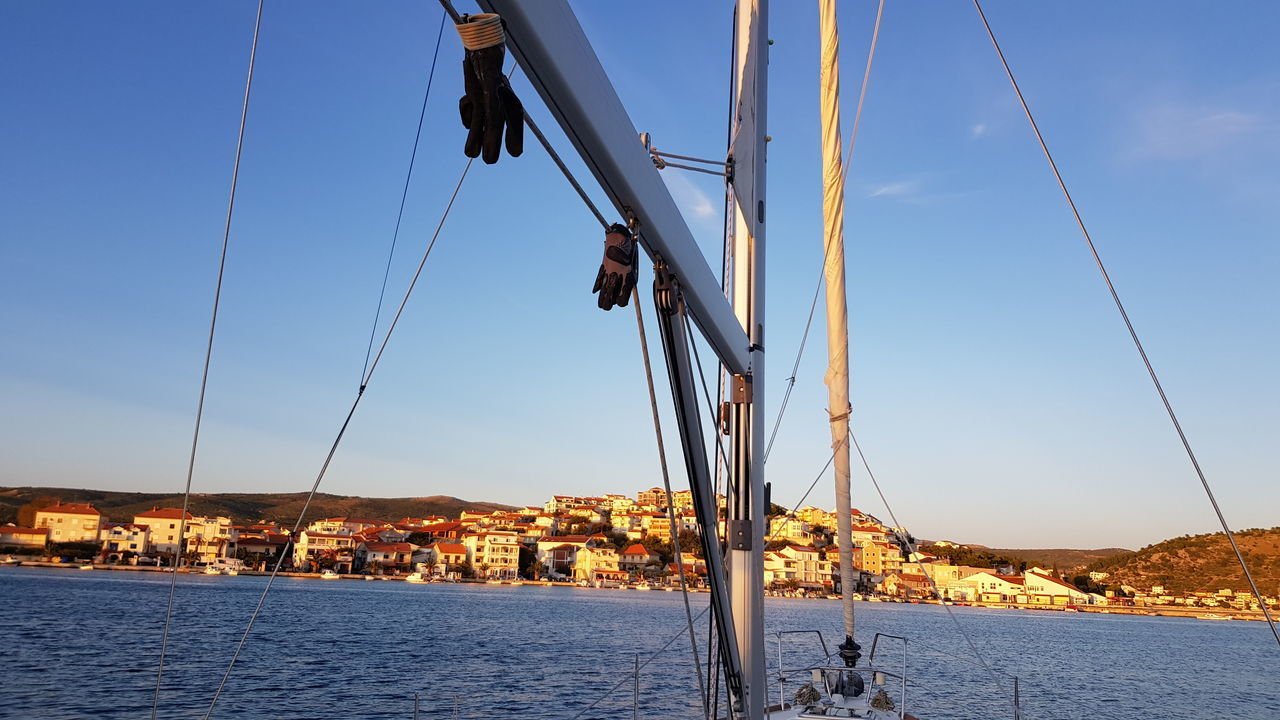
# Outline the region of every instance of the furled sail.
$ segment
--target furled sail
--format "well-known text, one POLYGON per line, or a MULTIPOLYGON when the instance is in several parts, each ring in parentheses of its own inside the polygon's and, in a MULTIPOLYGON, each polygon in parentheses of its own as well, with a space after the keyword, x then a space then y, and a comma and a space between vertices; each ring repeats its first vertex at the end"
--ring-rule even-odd
POLYGON ((850 413, 847 308, 845 284, 844 223, 844 176, 842 158, 839 94, 839 41, 834 0, 819 0, 821 51, 820 72, 821 146, 823 162, 824 268, 825 281, 828 351, 828 368, 824 379, 828 389, 831 437, 834 454, 837 542, 845 633, 850 640, 854 634, 854 609, 852 595, 857 587, 852 559, 851 522, 849 420, 850 413))

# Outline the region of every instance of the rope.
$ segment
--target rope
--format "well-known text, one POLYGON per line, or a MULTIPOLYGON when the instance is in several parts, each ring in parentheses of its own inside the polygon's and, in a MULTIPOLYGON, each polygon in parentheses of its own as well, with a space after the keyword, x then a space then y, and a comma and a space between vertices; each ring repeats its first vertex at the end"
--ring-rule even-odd
MULTIPOLYGON (((819 295, 821 290, 830 247, 824 254, 804 331, 779 409, 764 453, 764 462, 767 462, 796 381, 800 362, 807 342, 819 295)), ((878 6, 870 45, 856 108, 854 121, 842 171, 842 180, 847 178, 854 149, 876 49, 884 6, 884 0, 880 0, 878 6)))
MULTIPOLYGON (((395 314, 373 359, 348 412, 332 444, 294 525, 291 536, 296 535, 301 527, 307 511, 333 459, 357 408, 387 346, 411 295, 419 279, 474 160, 469 158, 456 185, 395 314)), ((204 720, 209 719, 224 688, 282 565, 286 552, 282 552, 273 569, 204 716, 204 720)))
POLYGON ((660 420, 657 398, 638 291, 633 286, 632 293, 650 403, 660 464, 666 496, 674 558, 677 565, 694 667, 697 674, 699 694, 702 703, 703 715, 706 720, 710 720, 709 710, 705 694, 705 685, 692 617, 681 549, 674 513, 674 503, 660 420))
POLYGON ((367 370, 385 296, 386 289, 406 203, 408 191, 415 163, 428 101, 432 85, 442 38, 442 33, 447 13, 442 12, 441 19, 425 92, 421 107, 417 130, 405 179, 394 231, 388 255, 376 310, 372 325, 361 375, 362 380, 367 370))
MULTIPOLYGON (((584 715, 606 699, 626 683, 630 682, 632 678, 624 677, 589 705, 573 716, 570 720, 580 720, 584 715)), ((637 671, 645 668, 661 653, 667 649, 673 642, 686 632, 688 628, 682 628, 655 651, 643 662, 639 664, 637 671)), ((700 612, 693 620, 699 619, 710 610, 710 605, 700 612)))
POLYGON ((1137 351, 1165 408, 1171 422, 1232 548, 1239 564, 1262 610, 1275 639, 1280 645, 1280 632, 1266 603, 1260 601, 1262 596, 1232 531, 1229 526, 1195 454, 1123 304, 1095 245, 1070 194, 1006 59, 989 24, 978 0, 972 0, 1035 135, 1100 273, 1120 314, 1137 351))
POLYGON ((198 447, 222 287, 228 252, 230 231, 247 118, 260 27, 263 11, 263 0, 259 0, 255 21, 231 181, 213 303, 199 392, 176 545, 166 608, 151 714, 152 720, 157 717, 170 626, 176 589, 177 571, 185 544, 186 519, 188 512, 194 468, 198 447))

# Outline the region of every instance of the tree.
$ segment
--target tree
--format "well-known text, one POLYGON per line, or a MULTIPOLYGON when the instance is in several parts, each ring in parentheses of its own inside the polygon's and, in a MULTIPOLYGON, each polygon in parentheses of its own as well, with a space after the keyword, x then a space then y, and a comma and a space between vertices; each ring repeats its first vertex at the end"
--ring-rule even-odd
POLYGON ((790 514, 789 509, 776 503, 770 502, 766 517, 781 517, 790 514))
POLYGON ((464 563, 446 566, 447 572, 458 574, 461 577, 470 579, 476 577, 476 571, 473 565, 468 561, 462 562, 464 563))
POLYGON ((682 530, 678 532, 678 538, 682 554, 701 559, 705 558, 700 533, 695 530, 682 530))
POLYGON ((17 514, 17 525, 23 527, 33 528, 36 522, 35 517, 38 511, 60 502, 60 498, 49 496, 42 496, 36 498, 19 508, 17 514))

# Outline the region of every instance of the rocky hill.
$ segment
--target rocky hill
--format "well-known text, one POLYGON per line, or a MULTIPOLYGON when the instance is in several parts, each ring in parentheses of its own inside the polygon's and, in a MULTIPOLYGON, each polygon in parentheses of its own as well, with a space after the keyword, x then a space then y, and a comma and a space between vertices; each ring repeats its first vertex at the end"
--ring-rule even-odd
POLYGON ((990 549, 989 552, 999 555, 1015 557, 1025 561, 1030 565, 1050 569, 1056 568, 1064 573, 1071 574, 1093 563, 1118 555, 1133 552, 1125 548, 1102 548, 1100 549, 990 549))
MULTIPOLYGON (((1171 593, 1228 589, 1239 591, 1248 590, 1248 585, 1225 535, 1219 533, 1178 537, 1145 547, 1135 552, 1128 552, 1094 562, 1086 569, 1110 573, 1104 583, 1113 586, 1123 584, 1144 588, 1154 585, 1162 585, 1171 593)), ((1255 580, 1264 594, 1276 593, 1280 585, 1280 527, 1239 531, 1235 535, 1255 580)))
MULTIPOLYGON (((443 515, 455 517, 463 510, 476 511, 510 510, 511 506, 488 502, 469 501, 449 496, 434 496, 410 498, 371 498, 317 493, 307 513, 306 522, 321 518, 343 516, 392 520, 410 516, 443 515)), ((40 487, 0 487, 0 523, 16 522, 18 509, 37 498, 56 498, 68 502, 89 502, 113 521, 128 521, 137 513, 156 507, 181 507, 181 494, 143 493, 40 487)), ((195 515, 227 515, 237 522, 267 521, 293 525, 306 499, 306 493, 223 493, 219 494, 192 494, 190 508, 195 515)))

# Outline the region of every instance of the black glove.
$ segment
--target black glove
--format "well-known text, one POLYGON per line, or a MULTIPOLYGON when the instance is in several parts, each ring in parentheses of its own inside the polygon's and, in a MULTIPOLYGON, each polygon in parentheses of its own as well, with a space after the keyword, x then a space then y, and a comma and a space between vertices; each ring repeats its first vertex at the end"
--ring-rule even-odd
POLYGON ((472 158, 482 155, 486 164, 496 163, 500 155, 504 126, 506 130, 506 148, 509 155, 516 157, 522 154, 524 117, 522 104, 512 90, 502 70, 506 47, 500 43, 475 50, 467 50, 463 62, 465 95, 458 101, 462 125, 469 130, 464 149, 465 154, 472 158))
POLYGON ((636 263, 638 255, 636 242, 630 230, 624 225, 615 223, 606 230, 604 256, 592 292, 598 292, 598 306, 602 309, 608 311, 614 306, 626 307, 636 283, 637 277, 636 263))

